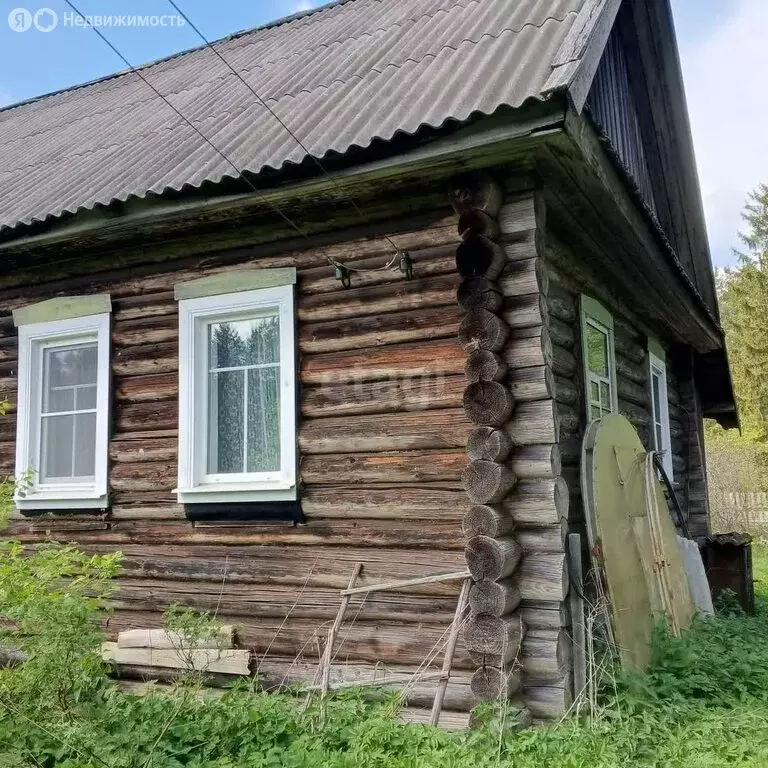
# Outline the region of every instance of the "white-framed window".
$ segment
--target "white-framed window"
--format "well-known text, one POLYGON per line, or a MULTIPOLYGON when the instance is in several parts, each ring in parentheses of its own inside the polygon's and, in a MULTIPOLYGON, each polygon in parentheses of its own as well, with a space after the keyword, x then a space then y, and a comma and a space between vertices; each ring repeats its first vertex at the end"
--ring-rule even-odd
POLYGON ((652 424, 652 443, 654 450, 659 453, 665 471, 671 482, 673 478, 673 470, 672 451, 669 418, 669 409, 666 362, 662 348, 656 343, 649 340, 649 386, 651 398, 652 424))
POLYGON ((296 499, 296 374, 294 328, 294 291, 293 284, 179 300, 180 348, 179 470, 177 495, 180 503, 243 502, 291 500, 296 499))
POLYGON ((618 412, 616 382, 613 321, 609 312, 593 299, 582 295, 581 304, 581 318, 583 361, 585 380, 585 395, 588 421, 599 419, 608 414, 618 412))
POLYGON ((108 503, 107 482, 108 466, 110 351, 110 313, 103 312, 85 316, 21 324, 18 328, 19 352, 16 469, 17 486, 15 501, 19 509, 53 509, 104 508, 108 503))

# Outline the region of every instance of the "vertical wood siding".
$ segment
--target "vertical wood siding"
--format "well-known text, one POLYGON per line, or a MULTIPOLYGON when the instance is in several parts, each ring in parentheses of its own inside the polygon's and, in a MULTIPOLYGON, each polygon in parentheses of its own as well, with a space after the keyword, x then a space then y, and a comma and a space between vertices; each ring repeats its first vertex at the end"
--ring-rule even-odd
POLYGON ((607 136, 628 172, 637 185, 646 204, 656 213, 652 183, 644 148, 641 126, 633 93, 625 54, 618 29, 614 29, 611 35, 596 74, 587 102, 589 108, 595 120, 607 136))

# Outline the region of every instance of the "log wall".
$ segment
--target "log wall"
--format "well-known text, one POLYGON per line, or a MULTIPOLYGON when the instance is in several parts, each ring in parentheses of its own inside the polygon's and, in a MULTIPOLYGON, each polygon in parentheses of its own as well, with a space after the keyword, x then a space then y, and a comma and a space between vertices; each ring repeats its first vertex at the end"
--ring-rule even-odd
MULTIPOLYGON (((222 621, 237 625, 239 644, 252 650, 268 685, 312 679, 329 628, 356 563, 364 563, 359 585, 465 569, 461 521, 469 506, 461 484, 470 424, 463 411, 465 354, 457 341, 461 313, 456 305, 456 223, 445 198, 445 208, 378 226, 412 254, 415 276, 409 281, 397 270, 354 272, 351 289, 342 290, 328 257, 365 269, 379 268, 393 253, 384 236, 351 237, 340 231, 335 243, 260 256, 258 246, 196 257, 190 241, 184 258, 152 266, 152 247, 147 247, 145 267, 106 271, 67 279, 66 291, 44 281, 43 268, 30 272, 27 285, 0 290, 0 390, 15 402, 17 344, 11 309, 59 294, 110 293, 113 302, 112 357, 113 418, 110 445, 110 510, 101 514, 70 513, 14 519, 8 534, 30 544, 50 539, 74 541, 93 553, 122 549, 125 564, 107 631, 112 640, 122 629, 160 626, 162 610, 174 602, 214 611, 222 621), (294 266, 298 269, 297 299, 300 394, 299 448, 303 523, 296 526, 270 523, 192 523, 175 500, 178 409, 177 305, 172 291, 175 283, 219 272, 258 266, 294 266)), ((354 598, 338 636, 332 678, 362 676, 376 664, 399 673, 425 663, 439 664, 461 585, 455 581, 354 598)), ((457 673, 447 692, 446 708, 468 710, 472 704, 468 682, 475 662, 460 648, 453 663, 457 673)), ((13 473, 15 412, 0 420, 0 463, 5 473, 13 473)), ((538 382, 521 381, 517 389, 520 403, 537 404, 538 382)), ((435 684, 417 685, 414 704, 430 707, 435 684)))
MULTIPOLYGON (((555 359, 567 356, 574 361, 570 370, 561 370, 555 378, 555 397, 559 410, 568 412, 567 428, 561 428, 561 452, 564 475, 568 481, 571 500, 571 521, 575 526, 583 521, 579 475, 581 444, 587 422, 580 331, 579 303, 582 292, 603 303, 613 316, 617 391, 619 412, 634 425, 644 445, 649 449, 652 444, 652 422, 647 341, 650 331, 640 318, 641 306, 629 307, 617 303, 610 287, 589 271, 588 260, 584 254, 574 252, 553 233, 548 232, 544 255, 550 288, 547 305, 550 322, 568 327, 568 331, 553 339, 553 354, 555 359)), ((703 455, 702 421, 693 383, 690 349, 672 345, 660 338, 666 352, 669 415, 675 488, 693 535, 706 535, 708 513, 703 455)))
MULTIPOLYGON (((565 629, 564 602, 568 588, 565 559, 568 501, 567 487, 560 474, 560 434, 562 418, 554 398, 556 376, 552 337, 569 331, 549 322, 546 311, 548 278, 536 244, 542 223, 535 193, 513 196, 497 208, 488 201, 500 198, 501 191, 486 182, 485 195, 476 189, 461 189, 454 200, 464 241, 456 257, 463 280, 457 296, 464 315, 458 336, 467 355, 464 409, 474 426, 467 447, 469 462, 463 484, 472 505, 464 519, 467 563, 474 581, 470 595, 471 615, 465 633, 465 648, 477 665, 470 688, 479 698, 494 699, 520 695, 534 718, 558 717, 566 710, 570 699, 570 645, 565 629), (474 228, 478 221, 485 221, 485 231, 474 228)), ((569 367, 567 359, 557 363, 569 367)))

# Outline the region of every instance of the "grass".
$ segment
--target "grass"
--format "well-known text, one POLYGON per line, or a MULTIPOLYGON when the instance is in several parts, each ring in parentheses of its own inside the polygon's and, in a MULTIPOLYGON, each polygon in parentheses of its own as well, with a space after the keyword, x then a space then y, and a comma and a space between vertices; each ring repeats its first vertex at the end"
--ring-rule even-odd
POLYGON ((71 699, 65 710, 40 709, 39 695, 27 686, 0 707, 0 766, 85 768, 425 768, 715 768, 735 766, 768 766, 768 548, 757 547, 753 555, 759 607, 755 617, 739 615, 701 620, 681 638, 655 637, 652 666, 644 676, 619 676, 601 698, 601 709, 588 721, 573 716, 556 725, 519 732, 502 727, 497 713, 487 711, 485 726, 467 733, 450 734, 424 726, 400 726, 394 721, 395 701, 370 703, 351 693, 334 698, 323 720, 315 709, 300 714, 293 697, 235 690, 218 699, 180 693, 139 697, 121 693, 104 680, 87 696, 71 699))

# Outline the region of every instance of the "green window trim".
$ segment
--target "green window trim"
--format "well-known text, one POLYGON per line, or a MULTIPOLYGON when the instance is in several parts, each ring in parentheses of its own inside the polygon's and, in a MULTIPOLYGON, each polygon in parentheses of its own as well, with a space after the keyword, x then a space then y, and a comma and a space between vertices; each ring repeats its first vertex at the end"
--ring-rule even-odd
POLYGON ((93 295, 58 297, 22 307, 12 311, 13 320, 16 327, 34 324, 65 320, 101 314, 111 313, 111 298, 109 294, 97 294, 93 295))
POLYGON ((177 284, 174 287, 175 300, 183 300, 235 293, 239 293, 250 290, 292 285, 296 283, 296 268, 288 268, 262 269, 250 269, 231 271, 177 284))
POLYGON ((607 309, 593 298, 582 295, 580 302, 580 313, 585 396, 585 405, 588 421, 598 418, 592 411, 594 406, 601 414, 618 413, 618 402, 617 391, 613 317, 607 309), (605 372, 591 370, 588 340, 591 332, 602 335, 605 340, 605 372), (603 401, 606 388, 608 389, 607 398, 607 408, 603 401), (593 392, 598 394, 593 398, 593 392))

